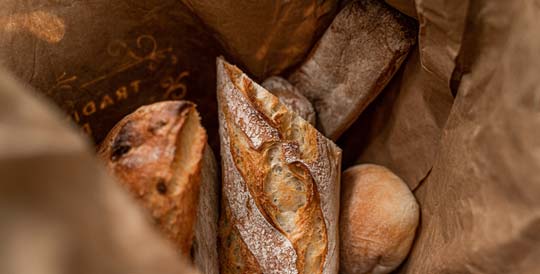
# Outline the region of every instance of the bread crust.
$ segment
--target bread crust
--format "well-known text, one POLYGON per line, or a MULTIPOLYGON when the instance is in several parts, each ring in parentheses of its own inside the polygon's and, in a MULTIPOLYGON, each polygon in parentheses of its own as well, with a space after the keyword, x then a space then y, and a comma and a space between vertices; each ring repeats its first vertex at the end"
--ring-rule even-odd
POLYGON ((201 180, 199 200, 197 211, 197 220, 195 226, 193 249, 194 263, 202 273, 209 274, 219 274, 219 264, 217 246, 219 210, 219 196, 220 186, 217 177, 217 164, 213 152, 208 144, 204 149, 203 161, 201 171, 201 180))
POLYGON ((305 96, 312 102, 317 114, 317 128, 330 139, 335 140, 355 121, 367 106, 383 89, 398 69, 416 40, 416 24, 413 20, 395 10, 379 0, 362 0, 351 2, 339 13, 302 65, 289 77, 289 81, 305 96))
POLYGON ((227 225, 220 227, 220 256, 231 259, 222 260, 221 268, 226 273, 248 273, 248 268, 257 273, 337 273, 338 263, 337 219, 339 212, 339 186, 341 150, 318 132, 307 122, 281 104, 279 99, 251 80, 236 67, 219 58, 217 62, 218 80, 218 100, 219 110, 223 184, 222 188, 223 208, 222 223, 227 225), (248 256, 240 263, 236 262, 248 250, 248 256))
POLYGON ((158 226, 170 240, 174 242, 179 252, 185 256, 190 256, 195 230, 201 239, 197 239, 197 245, 194 251, 195 259, 200 269, 207 273, 218 273, 215 235, 217 216, 217 194, 212 194, 217 190, 216 171, 213 156, 207 145, 207 138, 205 130, 200 124, 200 119, 193 103, 186 101, 165 101, 141 107, 123 119, 113 128, 99 148, 98 153, 104 161, 108 169, 120 182, 128 190, 136 197, 149 212, 158 226), (204 189, 206 197, 199 199, 200 188, 204 189))
POLYGON ((310 101, 291 84, 285 79, 281 77, 277 76, 273 76, 266 79, 261 85, 267 90, 277 97, 278 97, 281 103, 282 103, 290 110, 297 113, 298 115, 311 124, 315 126, 316 120, 316 114, 314 109, 310 101))
POLYGON ((386 167, 370 164, 364 164, 351 167, 343 173, 340 225, 340 271, 344 274, 364 274, 377 273, 382 274, 389 273, 402 263, 409 252, 419 220, 419 207, 414 196, 405 183, 386 167))

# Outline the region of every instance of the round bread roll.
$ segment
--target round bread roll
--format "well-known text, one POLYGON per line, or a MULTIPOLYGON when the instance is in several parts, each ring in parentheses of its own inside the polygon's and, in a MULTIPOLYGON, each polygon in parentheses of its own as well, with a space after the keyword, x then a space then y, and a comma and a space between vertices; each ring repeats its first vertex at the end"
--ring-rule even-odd
POLYGON ((343 172, 340 229, 340 269, 342 274, 378 274, 389 273, 397 267, 407 256, 414 238, 419 219, 419 207, 414 196, 405 183, 387 168, 371 164, 362 164, 350 168, 343 172))

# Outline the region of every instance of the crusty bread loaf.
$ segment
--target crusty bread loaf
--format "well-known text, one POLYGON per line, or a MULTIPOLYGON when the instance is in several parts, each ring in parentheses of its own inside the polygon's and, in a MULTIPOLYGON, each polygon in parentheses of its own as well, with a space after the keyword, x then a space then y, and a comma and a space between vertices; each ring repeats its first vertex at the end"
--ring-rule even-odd
POLYGON ((335 140, 353 123, 367 106, 383 89, 400 66, 416 39, 416 26, 413 20, 390 7, 381 0, 360 0, 349 3, 337 16, 302 65, 289 77, 289 81, 312 102, 317 114, 317 128, 326 136, 335 140))
POLYGON ((314 126, 316 121, 316 116, 315 111, 310 101, 304 96, 291 84, 285 79, 281 77, 277 76, 273 76, 268 78, 261 84, 266 90, 270 92, 274 95, 279 98, 280 102, 286 106, 290 110, 297 113, 301 117, 308 122, 314 126))
POLYGON ((223 199, 220 232, 220 260, 223 273, 313 273, 336 274, 338 269, 338 233, 337 224, 339 212, 339 185, 341 150, 295 113, 286 109, 277 98, 250 79, 237 68, 218 58, 217 63, 218 84, 217 89, 219 112, 223 180, 222 195, 223 199))
POLYGON ((380 274, 389 273, 397 267, 408 254, 414 237, 419 218, 419 208, 414 196, 405 183, 393 173, 385 167, 369 164, 365 164, 349 168, 343 174, 340 225, 340 271, 344 274, 380 274))
POLYGON ((199 256, 195 260, 204 273, 218 273, 216 240, 217 204, 217 186, 214 161, 206 142, 207 137, 194 104, 186 101, 166 101, 142 107, 124 118, 114 127, 101 145, 98 152, 105 162, 107 167, 132 194, 141 201, 144 207, 148 209, 158 226, 176 245, 181 254, 189 256, 196 227, 198 237, 195 241, 197 249, 193 254, 199 256), (199 200, 200 188, 206 191, 199 200))

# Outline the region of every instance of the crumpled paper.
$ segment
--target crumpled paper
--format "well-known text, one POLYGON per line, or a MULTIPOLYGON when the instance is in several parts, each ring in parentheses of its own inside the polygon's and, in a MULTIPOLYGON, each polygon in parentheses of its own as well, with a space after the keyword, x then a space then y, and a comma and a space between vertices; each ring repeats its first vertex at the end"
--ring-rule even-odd
POLYGON ((417 15, 416 8, 414 0, 385 0, 385 2, 392 6, 401 12, 413 18, 417 19, 417 15))
POLYGON ((302 61, 313 45, 332 20, 338 8, 338 0, 307 0, 297 1, 275 0, 242 1, 226 0, 219 1, 207 0, 182 0, 211 29, 233 59, 236 64, 240 65, 258 80, 263 80, 267 77, 278 74, 290 67, 302 61))
POLYGON ((457 96, 442 135, 440 150, 431 173, 415 193, 421 206, 422 220, 417 239, 410 257, 399 273, 537 273, 540 268, 540 184, 540 95, 540 45, 538 21, 540 17, 540 6, 534 1, 483 0, 461 2, 467 9, 449 9, 456 1, 417 1, 427 6, 432 5, 432 11, 419 10, 419 18, 425 18, 425 24, 445 36, 437 45, 429 44, 436 36, 427 37, 424 46, 426 65, 435 64, 440 65, 440 76, 448 78, 450 72, 444 64, 451 63, 448 53, 458 56, 456 67, 460 81, 456 85, 457 96), (460 42, 456 40, 442 47, 442 42, 454 39, 455 30, 464 30, 460 42), (466 20, 454 20, 466 15, 466 20))
MULTIPOLYGON (((388 166, 403 178, 415 192, 422 211, 421 226, 410 257, 398 273, 538 273, 540 258, 540 203, 540 177, 536 175, 540 167, 539 118, 540 102, 538 73, 540 69, 540 40, 538 36, 539 5, 534 1, 480 0, 476 1, 416 0, 413 7, 411 0, 386 0, 390 4, 410 16, 416 14, 420 27, 418 50, 409 56, 401 70, 387 87, 339 142, 344 150, 344 167, 359 162, 375 162, 388 166)), ((0 54, 2 61, 35 87, 43 80, 47 88, 54 86, 57 75, 62 83, 73 75, 62 76, 64 68, 75 67, 89 68, 74 58, 83 49, 47 51, 46 45, 64 42, 71 28, 62 29, 56 17, 63 18, 63 13, 53 8, 52 17, 36 13, 7 20, 5 16, 16 7, 19 13, 27 2, 15 1, 0 13, 0 44, 5 43, 5 33, 15 33, 22 37, 32 37, 29 43, 19 42, 10 46, 11 52, 21 52, 18 59, 6 58, 12 55, 0 54), (31 24, 35 16, 50 19, 45 26, 55 31, 39 32, 41 25, 31 24), (50 66, 51 58, 66 54, 67 65, 50 66), (59 74, 40 78, 39 69, 59 74)), ((1 163, 13 161, 12 152, 27 154, 66 149, 61 131, 38 135, 47 148, 31 141, 34 132, 42 127, 40 112, 29 112, 33 105, 19 106, 10 103, 2 105, 2 111, 37 120, 26 127, 11 125, 7 128, 5 122, 14 116, 0 116, 0 123, 4 128, 28 131, 29 135, 0 134, 0 138, 15 138, 0 145, 1 152, 9 157, 1 163), (19 150, 14 145, 18 139, 27 145, 19 150)), ((112 5, 95 3, 91 5, 78 1, 62 1, 66 8, 108 10, 112 5)), ((80 23, 97 24, 102 27, 121 28, 113 24, 107 24, 95 14, 78 13, 80 23)), ((106 46, 97 31, 83 34, 76 44, 93 43, 106 46)), ((73 167, 71 162, 63 161, 61 170, 50 169, 60 178, 72 176, 63 169, 73 167)), ((141 29, 134 28, 127 32, 121 32, 132 45, 141 29)), ((122 113, 112 112, 102 117, 122 117, 122 113)), ((86 101, 73 99, 82 109, 86 101)), ((122 14, 116 9, 109 9, 112 15, 122 14)), ((63 99, 70 98, 70 93, 60 93, 63 99)), ((153 76, 147 71, 139 71, 140 75, 153 76)), ((210 84, 214 84, 213 79, 200 77, 210 84)), ((141 19, 133 14, 132 22, 141 19)), ((172 6, 154 5, 165 9, 172 6)), ((107 89, 116 84, 102 85, 107 89)))
POLYGON ((458 1, 440 0, 415 0, 418 20, 420 25, 419 42, 421 61, 424 68, 443 81, 450 82, 455 68, 455 63, 460 50, 465 29, 464 29, 468 15, 469 0, 458 1))
POLYGON ((69 274, 73 273, 88 274, 102 273, 106 274, 191 273, 195 272, 152 227, 149 219, 145 218, 135 203, 106 173, 95 158, 88 142, 62 121, 61 115, 42 99, 33 97, 2 70, 0 71, 0 273, 21 274, 69 274))
POLYGON ((368 108, 337 143, 345 150, 343 161, 344 166, 365 163, 373 163, 382 165, 392 170, 414 190, 429 172, 437 155, 441 134, 453 102, 453 98, 449 90, 445 88, 444 83, 423 68, 420 62, 418 49, 416 46, 411 52, 400 70, 380 95, 368 108))
POLYGON ((416 0, 420 25, 419 51, 411 54, 400 72, 339 142, 345 152, 354 147, 360 152, 358 157, 345 153, 344 165, 360 162, 374 162, 389 166, 404 179, 415 192, 422 211, 421 223, 411 255, 397 273, 407 274, 426 273, 538 273, 540 258, 540 199, 540 177, 536 175, 540 169, 540 131, 536 130, 540 125, 540 77, 540 42, 537 23, 540 13, 538 5, 530 1, 470 1, 416 0), (452 103, 451 94, 457 97, 452 103))

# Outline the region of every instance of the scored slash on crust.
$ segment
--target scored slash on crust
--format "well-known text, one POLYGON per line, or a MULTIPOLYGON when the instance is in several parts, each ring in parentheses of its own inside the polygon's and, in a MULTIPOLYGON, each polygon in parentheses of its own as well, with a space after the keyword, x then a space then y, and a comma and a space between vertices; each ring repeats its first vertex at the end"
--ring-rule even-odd
POLYGON ((223 204, 228 214, 223 214, 222 224, 229 224, 220 230, 222 262, 222 270, 239 274, 246 265, 238 255, 248 252, 257 261, 256 272, 273 273, 337 273, 337 217, 339 213, 339 185, 341 150, 318 132, 307 122, 283 106, 277 98, 251 80, 237 68, 227 63, 222 59, 218 59, 218 96, 223 174, 223 204), (242 242, 239 246, 248 250, 231 249, 231 237, 242 242), (231 229, 236 230, 240 239, 232 237, 231 229))

